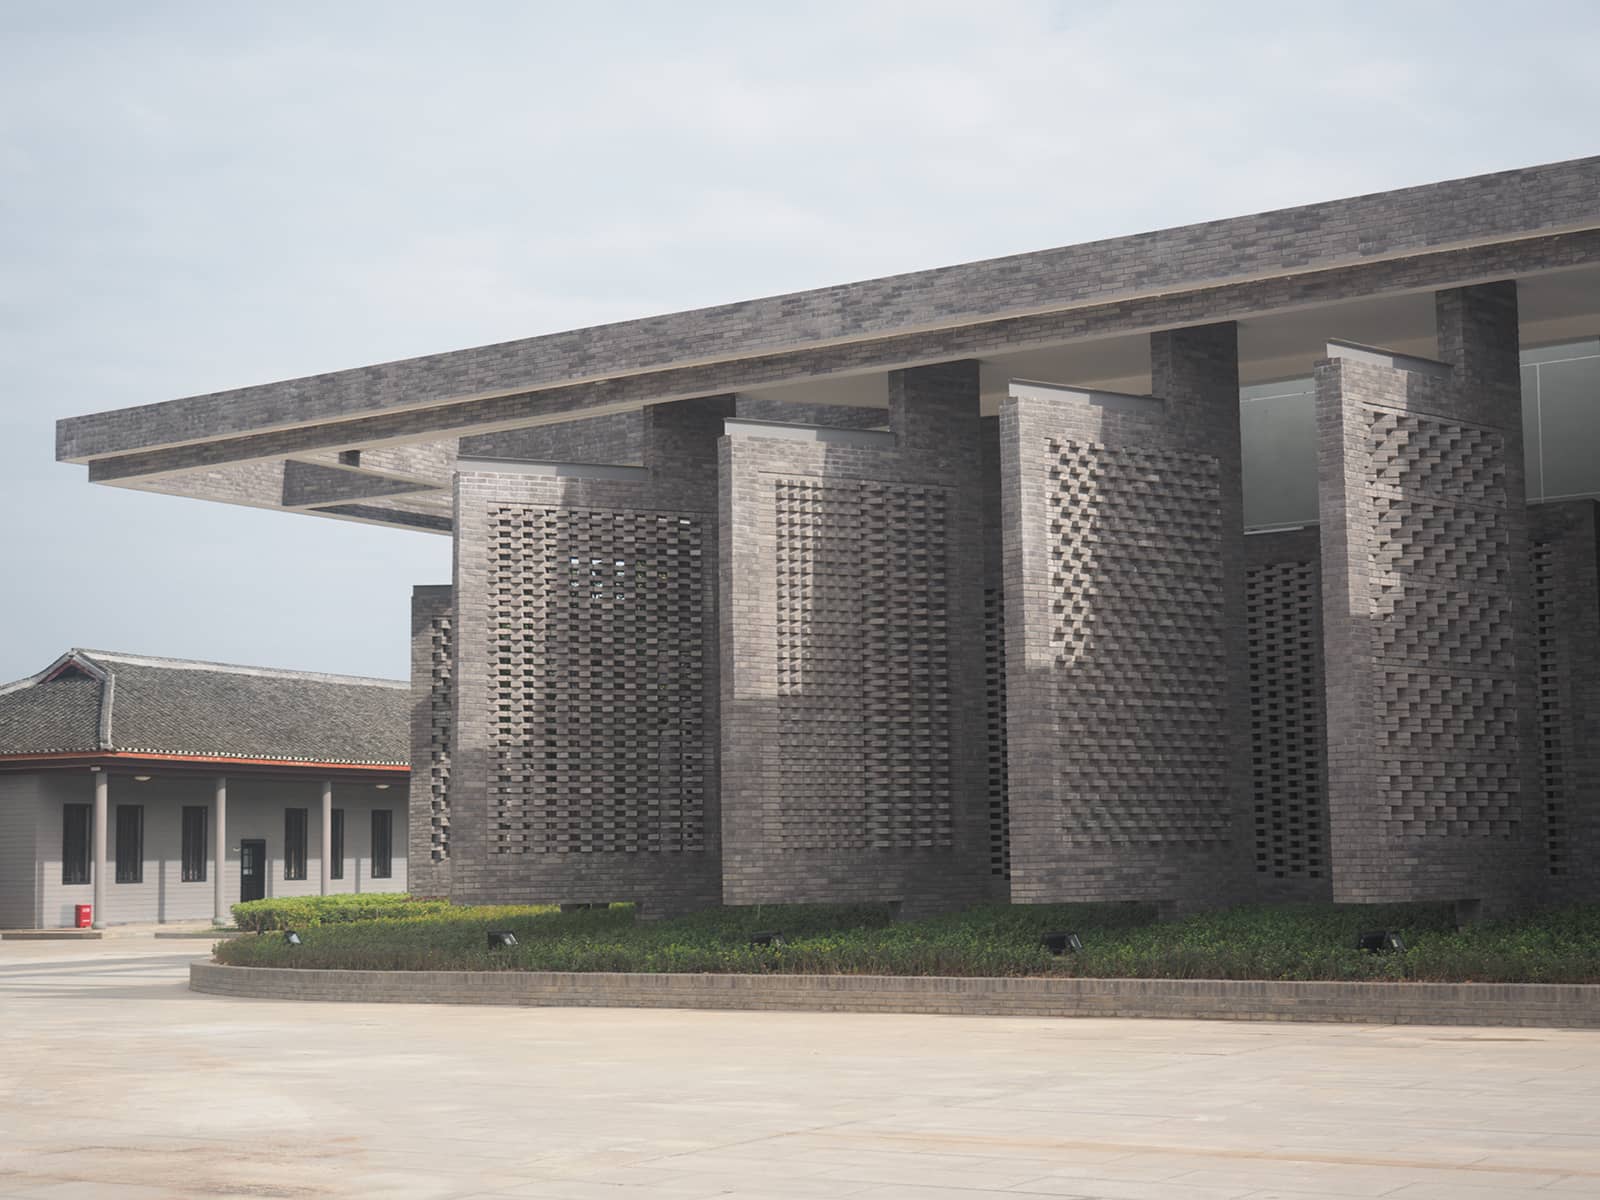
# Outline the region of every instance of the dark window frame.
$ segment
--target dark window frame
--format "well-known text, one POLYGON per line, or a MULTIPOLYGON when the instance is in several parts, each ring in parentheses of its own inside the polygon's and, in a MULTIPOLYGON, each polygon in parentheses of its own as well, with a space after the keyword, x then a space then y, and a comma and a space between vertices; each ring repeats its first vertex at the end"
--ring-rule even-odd
POLYGON ((307 875, 308 808, 285 808, 283 863, 283 877, 286 881, 305 880, 307 875))
POLYGON ((331 857, 330 872, 330 879, 344 879, 345 833, 345 809, 336 807, 331 809, 330 852, 331 857))
POLYGON ((393 811, 389 809, 372 809, 371 814, 371 877, 375 879, 392 878, 393 841, 393 811))
POLYGON ((92 837, 91 829, 92 809, 91 804, 65 803, 63 807, 62 860, 62 885, 67 886, 89 885, 92 881, 91 849, 92 837))
POLYGON ((207 844, 209 829, 209 811, 205 805, 194 806, 186 805, 181 808, 181 868, 180 881, 185 882, 206 882, 208 861, 207 844))
POLYGON ((117 804, 116 808, 115 857, 115 882, 119 884, 139 884, 143 882, 144 818, 144 804, 117 804))

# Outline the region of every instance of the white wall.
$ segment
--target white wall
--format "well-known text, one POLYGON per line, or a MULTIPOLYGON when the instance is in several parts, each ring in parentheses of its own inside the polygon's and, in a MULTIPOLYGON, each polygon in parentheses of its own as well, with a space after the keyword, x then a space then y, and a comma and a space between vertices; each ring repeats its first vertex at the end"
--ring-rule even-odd
POLYGON ((32 775, 0 775, 0 928, 30 928, 35 925, 36 881, 35 858, 35 831, 38 796, 37 778, 32 775))
MULTIPOLYGON (((110 775, 107 822, 108 877, 101 921, 107 924, 206 920, 213 914, 212 776, 165 776, 153 773, 152 779, 142 784, 128 775, 110 775), (140 803, 144 808, 143 881, 137 884, 115 882, 116 806, 140 803), (185 805, 201 805, 208 809, 206 881, 182 881, 181 810, 185 805)), ((232 777, 228 780, 226 837, 228 853, 224 866, 225 898, 229 906, 240 899, 239 846, 242 839, 259 837, 267 843, 267 896, 319 895, 321 854, 321 781, 314 780, 232 777), (306 879, 284 880, 285 808, 308 809, 306 879)), ((331 880, 331 892, 398 892, 406 889, 407 791, 403 780, 384 792, 369 784, 334 783, 333 804, 345 810, 345 878, 331 880), (371 810, 385 807, 393 813, 392 879, 371 878, 371 810)), ((39 920, 22 922, 49 927, 71 926, 74 905, 92 902, 92 886, 63 886, 60 861, 64 803, 93 802, 93 775, 86 770, 4 778, 37 778, 41 796, 34 848, 42 891, 39 920)))

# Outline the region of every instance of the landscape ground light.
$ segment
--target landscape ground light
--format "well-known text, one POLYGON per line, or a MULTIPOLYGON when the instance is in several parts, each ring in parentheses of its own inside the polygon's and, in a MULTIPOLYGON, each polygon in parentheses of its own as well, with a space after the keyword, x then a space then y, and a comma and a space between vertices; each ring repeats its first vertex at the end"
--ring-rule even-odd
POLYGON ((1082 952, 1083 946, 1079 936, 1074 932, 1046 932, 1041 940, 1043 945, 1054 955, 1059 956, 1067 952, 1078 953, 1082 952))
POLYGON ((488 948, 493 949, 504 947, 513 947, 518 944, 514 932, 507 930, 492 930, 487 932, 486 937, 488 948))
POLYGON ((1385 930, 1376 930, 1359 933, 1357 939, 1357 946, 1359 950, 1377 953, 1393 951, 1404 952, 1406 947, 1402 937, 1396 932, 1385 930))

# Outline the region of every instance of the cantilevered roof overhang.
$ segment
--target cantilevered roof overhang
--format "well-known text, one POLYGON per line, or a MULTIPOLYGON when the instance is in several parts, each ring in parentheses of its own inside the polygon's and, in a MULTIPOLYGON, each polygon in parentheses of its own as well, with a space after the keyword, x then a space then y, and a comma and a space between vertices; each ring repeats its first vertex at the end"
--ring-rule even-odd
POLYGON ((1512 277, 1521 285, 1524 342, 1600 334, 1600 156, 474 348, 62 420, 57 429, 57 458, 87 464, 93 482, 438 531, 450 529, 449 482, 459 437, 630 410, 652 403, 705 395, 747 393, 783 400, 872 405, 881 392, 873 382, 895 368, 958 358, 981 360, 986 394, 1001 395, 1012 377, 1049 378, 1068 384, 1137 391, 1149 331, 1224 320, 1239 320, 1245 380, 1280 377, 1306 366, 1331 336, 1427 353, 1433 337, 1430 294, 1437 289, 1512 277))

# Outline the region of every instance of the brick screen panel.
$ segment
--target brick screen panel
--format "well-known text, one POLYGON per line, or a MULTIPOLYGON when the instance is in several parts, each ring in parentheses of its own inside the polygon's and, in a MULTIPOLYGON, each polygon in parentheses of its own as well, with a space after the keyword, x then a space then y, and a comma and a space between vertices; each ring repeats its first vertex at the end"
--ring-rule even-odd
POLYGON ((1590 499, 1537 505, 1531 508, 1531 572, 1535 598, 1539 717, 1539 769, 1546 828, 1542 865, 1554 899, 1600 900, 1600 506, 1590 499))
POLYGON ((1543 806, 1528 803, 1538 789, 1534 624, 1522 475, 1521 418, 1515 284, 1492 284, 1437 294, 1440 364, 1337 351, 1317 367, 1325 648, 1328 676, 1329 801, 1335 898, 1342 901, 1471 900, 1502 908, 1524 902, 1536 891, 1532 856, 1543 846, 1543 806))
POLYGON ((1009 849, 1012 900, 1024 902, 1147 900, 1184 907, 1224 902, 1250 895, 1250 731, 1235 328, 1224 324, 1151 336, 1153 398, 1106 397, 1085 393, 1024 391, 1003 402, 1000 420, 1003 510, 1009 849))
POLYGON ((715 448, 732 399, 717 397, 651 407, 644 415, 642 468, 557 473, 513 463, 465 462, 457 480, 457 741, 451 772, 451 895, 461 902, 637 902, 652 917, 712 905, 720 900, 720 796, 716 740, 718 692, 715 448))
POLYGON ((1245 538, 1248 558, 1247 607, 1249 645, 1252 793, 1254 816, 1254 863, 1258 893, 1262 898, 1325 900, 1331 895, 1326 794, 1325 685, 1322 644, 1319 539, 1315 528, 1255 534, 1245 538))
POLYGON ((704 849, 707 736, 703 674, 710 614, 704 609, 704 522, 696 517, 626 510, 557 509, 501 504, 490 511, 493 539, 489 584, 493 616, 490 653, 497 663, 485 701, 493 712, 495 853, 649 852, 704 849))
POLYGON ((988 840, 982 578, 963 567, 982 560, 977 364, 961 363, 897 373, 890 381, 892 444, 792 440, 744 430, 724 440, 722 465, 723 711, 725 894, 730 903, 820 900, 900 902, 909 910, 962 904, 992 894, 987 872, 988 840))

